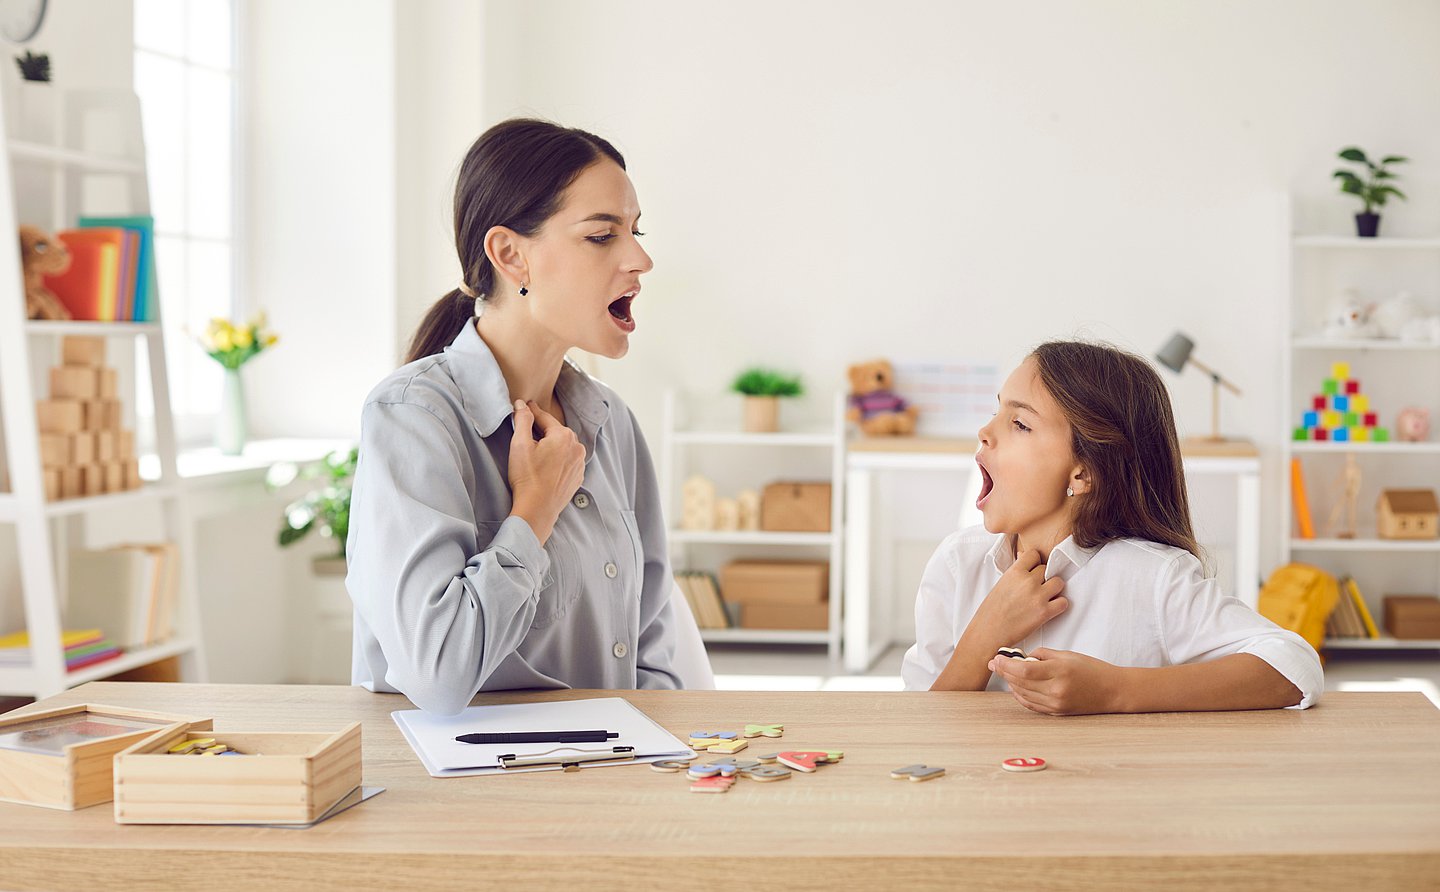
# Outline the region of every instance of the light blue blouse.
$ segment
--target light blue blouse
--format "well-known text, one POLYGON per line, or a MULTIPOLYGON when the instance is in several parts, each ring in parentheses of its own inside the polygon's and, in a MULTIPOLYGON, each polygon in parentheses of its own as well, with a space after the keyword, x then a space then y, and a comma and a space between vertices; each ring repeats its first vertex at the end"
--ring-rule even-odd
POLYGON ((586 449, 585 478, 542 549, 528 522, 509 516, 513 502, 507 474, 513 407, 500 367, 472 324, 467 324, 444 352, 405 365, 384 379, 366 399, 351 505, 346 585, 355 607, 352 681, 373 691, 403 693, 421 709, 452 715, 464 709, 478 691, 530 688, 679 688, 673 662, 676 637, 664 524, 652 459, 633 415, 614 392, 566 361, 555 388, 567 422, 586 449))

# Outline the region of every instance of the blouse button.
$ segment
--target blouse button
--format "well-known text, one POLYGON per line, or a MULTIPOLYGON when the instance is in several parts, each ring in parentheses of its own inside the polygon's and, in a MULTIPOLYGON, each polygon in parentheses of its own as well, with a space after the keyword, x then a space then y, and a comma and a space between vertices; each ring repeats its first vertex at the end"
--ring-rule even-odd
POLYGON ((612 649, 614 656, 618 659, 622 659, 628 654, 628 646, 623 642, 617 642, 612 649))
POLYGON ((578 492, 573 499, 573 504, 579 509, 585 509, 589 506, 590 502, 589 496, 582 492, 578 492))
POLYGON ((616 564, 612 562, 607 562, 604 569, 607 577, 614 579, 618 574, 618 569, 616 564))

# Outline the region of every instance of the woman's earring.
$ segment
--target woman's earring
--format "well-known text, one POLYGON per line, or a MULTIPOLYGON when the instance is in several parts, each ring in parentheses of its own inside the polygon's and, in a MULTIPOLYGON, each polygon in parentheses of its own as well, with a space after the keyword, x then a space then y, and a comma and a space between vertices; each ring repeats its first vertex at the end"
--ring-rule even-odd
POLYGON ((1066 491, 1067 497, 1072 497, 1076 494, 1073 488, 1067 487, 1066 491))
POLYGON ((474 301, 473 314, 474 318, 482 317, 484 309, 483 298, 477 296, 474 301))
POLYGON ((528 295, 529 291, 525 284, 522 282, 519 289, 519 293, 521 297, 528 295))

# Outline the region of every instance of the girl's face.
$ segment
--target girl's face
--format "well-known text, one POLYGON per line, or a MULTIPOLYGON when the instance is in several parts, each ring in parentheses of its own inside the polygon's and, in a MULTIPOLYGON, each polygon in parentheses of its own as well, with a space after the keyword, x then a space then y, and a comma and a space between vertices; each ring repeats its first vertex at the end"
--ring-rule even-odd
POLYGON ((529 294, 517 299, 528 303, 531 316, 563 343, 615 360, 628 353, 629 335, 637 328, 632 305, 640 290, 640 276, 654 268, 651 259, 638 242, 640 209, 630 178, 620 166, 605 158, 587 167, 567 189, 561 207, 525 245, 529 294))
POLYGON ((1066 494, 1067 486, 1074 489, 1077 497, 1089 489, 1087 477, 1076 463, 1071 444, 1072 431, 1058 404, 1044 387, 1034 358, 1029 356, 1003 383, 995 416, 979 431, 980 447, 976 457, 982 477, 981 495, 977 501, 987 531, 1017 534, 1026 547, 1056 544, 1070 533, 1073 499, 1066 494))

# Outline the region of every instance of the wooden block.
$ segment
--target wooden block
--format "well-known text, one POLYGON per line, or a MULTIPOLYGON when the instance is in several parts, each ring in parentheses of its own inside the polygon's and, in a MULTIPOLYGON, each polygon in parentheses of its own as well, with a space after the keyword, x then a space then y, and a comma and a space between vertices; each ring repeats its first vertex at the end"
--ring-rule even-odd
POLYGON ((140 475, 138 465, 138 459, 131 458, 122 462, 123 468, 123 490, 130 490, 139 489, 143 482, 140 475))
POLYGON ((83 429, 84 411, 82 402, 74 400, 50 399, 37 401, 37 421, 40 432, 66 434, 78 432, 83 429))
POLYGON ((120 492, 125 489, 124 463, 113 461, 102 464, 104 478, 104 492, 109 493, 120 492))
POLYGON ((112 399, 103 401, 106 407, 104 429, 109 431, 116 432, 122 429, 123 413, 123 407, 121 401, 112 399))
POLYGON ((117 449, 118 431, 110 430, 104 430, 93 434, 95 441, 95 461, 102 463, 109 463, 117 460, 117 449))
POLYGON ((118 399, 118 372, 112 368, 100 368, 97 375, 98 388, 97 397, 103 399, 118 399))
POLYGON ((121 425, 121 403, 117 400, 96 400, 83 401, 83 429, 88 431, 119 430, 121 425))
POLYGON ((134 443, 134 432, 123 428, 116 433, 116 459, 123 461, 129 460, 135 458, 134 443))
POLYGON ((47 467, 42 470, 45 497, 47 501, 55 501, 61 499, 61 470, 56 467, 47 467))
POLYGON ((39 435, 39 448, 42 467, 47 469, 62 467, 71 463, 69 459, 70 453, 70 444, 67 437, 63 434, 43 433, 39 435))
POLYGON ((65 464, 78 467, 92 464, 97 460, 95 451, 96 439, 94 433, 82 432, 67 436, 68 444, 68 457, 65 464))
POLYGON ((50 397, 57 399, 75 399, 84 400, 99 398, 99 370, 90 366, 81 366, 63 365, 50 368, 50 397))
POLYGON ((76 365, 98 367, 103 365, 105 357, 105 339, 100 337, 78 336, 67 336, 62 339, 62 360, 65 365, 76 365))
POLYGON ((98 464, 88 464, 80 467, 81 477, 81 489, 84 496, 93 496, 100 495, 105 492, 104 485, 105 476, 103 466, 98 464))
POLYGON ((81 468, 74 466, 69 466, 58 469, 60 477, 60 498, 65 499, 78 497, 83 495, 81 468))

